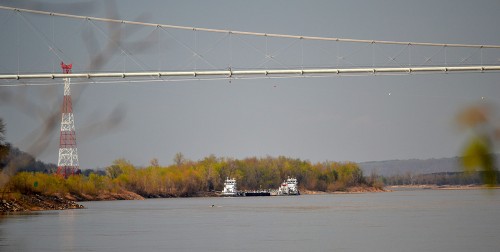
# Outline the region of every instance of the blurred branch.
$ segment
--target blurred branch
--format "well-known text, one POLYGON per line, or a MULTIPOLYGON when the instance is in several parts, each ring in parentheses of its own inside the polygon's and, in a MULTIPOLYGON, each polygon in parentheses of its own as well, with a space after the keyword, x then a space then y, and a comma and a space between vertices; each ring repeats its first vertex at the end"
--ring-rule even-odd
MULTIPOLYGON (((24 91, 14 92, 0 89, 0 104, 6 104, 14 107, 31 118, 39 119, 42 123, 20 141, 23 146, 28 146, 26 151, 36 157, 46 150, 59 131, 59 123, 61 116, 61 99, 53 99, 60 96, 61 90, 53 88, 41 94, 41 99, 30 97, 24 91), (44 104, 37 104, 36 100, 41 100, 44 104)), ((140 51, 148 50, 155 39, 151 35, 126 44, 126 38, 142 27, 131 27, 125 34, 123 25, 115 25, 109 24, 105 30, 100 30, 106 38, 105 44, 100 44, 95 34, 89 31, 83 31, 82 36, 90 60, 88 68, 98 71, 105 66, 116 52, 125 51, 131 58, 132 56, 129 50, 140 51)), ((127 111, 122 105, 117 105, 111 112, 102 119, 93 118, 83 123, 78 127, 77 138, 78 143, 110 133, 122 123, 127 111)), ((97 2, 65 3, 56 5, 43 3, 36 1, 26 1, 24 5, 30 5, 31 9, 68 10, 95 10, 97 2)), ((104 1, 97 4, 103 4, 108 17, 113 18, 119 18, 118 9, 114 1, 104 1)), ((73 106, 77 104, 82 93, 87 86, 82 87, 72 94, 73 106)), ((0 144, 3 144, 4 136, 4 124, 0 120, 0 144)), ((7 164, 10 176, 16 172, 16 164, 7 164)), ((145 21, 149 15, 140 14, 138 20, 145 21)))

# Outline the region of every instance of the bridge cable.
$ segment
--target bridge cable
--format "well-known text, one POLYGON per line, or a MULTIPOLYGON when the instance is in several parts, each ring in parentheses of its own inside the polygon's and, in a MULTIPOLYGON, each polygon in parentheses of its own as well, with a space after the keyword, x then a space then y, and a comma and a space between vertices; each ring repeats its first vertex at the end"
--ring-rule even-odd
POLYGON ((290 38, 310 40, 336 41, 339 42, 366 43, 370 44, 374 43, 379 44, 410 45, 427 46, 462 47, 477 48, 493 48, 500 49, 500 45, 486 45, 472 44, 442 43, 420 42, 404 42, 400 41, 378 40, 355 39, 347 38, 322 37, 320 36, 305 36, 297 35, 279 34, 255 32, 237 31, 221 29, 202 28, 173 25, 163 24, 157 24, 144 22, 121 20, 106 18, 93 17, 51 12, 35 10, 17 8, 4 6, 0 6, 0 9, 45 15, 50 15, 78 19, 84 19, 104 22, 119 23, 155 27, 159 27, 186 30, 192 30, 219 33, 230 33, 240 35, 247 35, 282 38, 290 38))

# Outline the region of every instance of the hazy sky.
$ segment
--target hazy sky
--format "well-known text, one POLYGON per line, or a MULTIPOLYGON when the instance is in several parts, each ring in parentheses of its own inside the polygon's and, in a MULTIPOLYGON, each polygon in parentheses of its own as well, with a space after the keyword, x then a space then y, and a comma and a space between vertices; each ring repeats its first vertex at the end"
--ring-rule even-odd
MULTIPOLYGON (((325 78, 304 78, 155 82, 73 85, 74 102, 73 106, 77 131, 77 142, 81 168, 105 167, 121 156, 137 165, 148 165, 151 158, 158 158, 161 165, 170 165, 176 152, 181 152, 189 159, 197 160, 209 155, 238 158, 253 156, 281 155, 314 161, 371 161, 375 160, 448 157, 457 156, 466 135, 453 124, 454 115, 464 106, 486 101, 498 107, 500 100, 500 73, 468 73, 386 76, 336 76, 325 78), (109 119, 122 118, 121 122, 109 130, 109 119)), ((108 7, 100 1, 82 1, 77 4, 68 4, 64 1, 0 1, 3 5, 90 16, 107 17, 129 20, 139 19, 155 23, 246 31, 332 37, 422 42, 488 44, 499 44, 500 1, 371 1, 125 1, 114 1, 116 8, 108 7)), ((108 61, 99 71, 141 70, 204 69, 235 67, 277 68, 283 65, 300 67, 370 65, 422 63, 431 58, 430 64, 449 63, 467 59, 464 64, 484 61, 489 64, 499 64, 500 52, 492 50, 454 50, 412 48, 410 53, 404 46, 340 45, 242 37, 232 38, 199 32, 161 31, 150 28, 122 27, 123 46, 132 56, 128 58, 118 51, 108 57, 108 61), (193 58, 186 46, 204 53, 203 58, 193 58), (262 52, 275 54, 277 60, 267 61, 262 52)), ((76 73, 88 70, 89 55, 105 47, 111 35, 106 24, 25 14, 20 17, 10 11, 0 11, 0 32, 12 35, 0 37, 0 69, 1 73, 58 71, 58 61, 47 47, 54 40, 62 58, 74 64, 76 73)), ((49 133, 41 131, 49 114, 59 109, 63 91, 62 85, 52 86, 0 87, 0 115, 7 125, 7 140, 25 151, 32 147, 37 137, 48 140, 36 157, 44 161, 57 163, 59 131, 59 116, 54 130, 49 133)))

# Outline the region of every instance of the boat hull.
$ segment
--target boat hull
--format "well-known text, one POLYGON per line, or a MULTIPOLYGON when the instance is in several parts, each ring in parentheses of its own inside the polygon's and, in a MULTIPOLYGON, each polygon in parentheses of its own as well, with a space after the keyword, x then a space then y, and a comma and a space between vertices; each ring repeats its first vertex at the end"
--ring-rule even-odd
POLYGON ((271 196, 271 193, 269 192, 245 192, 244 191, 243 196, 271 196))

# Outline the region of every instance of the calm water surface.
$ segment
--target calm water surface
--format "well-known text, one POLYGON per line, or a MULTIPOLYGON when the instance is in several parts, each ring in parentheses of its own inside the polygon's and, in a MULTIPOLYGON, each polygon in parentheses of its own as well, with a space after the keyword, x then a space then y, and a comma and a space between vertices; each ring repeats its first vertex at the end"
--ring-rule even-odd
POLYGON ((308 195, 293 197, 200 198, 174 199, 159 199, 140 201, 84 202, 86 209, 59 211, 48 211, 31 214, 5 216, 0 218, 0 251, 208 251, 500 251, 500 190, 486 191, 478 190, 452 191, 419 190, 382 193, 336 195, 308 195))

